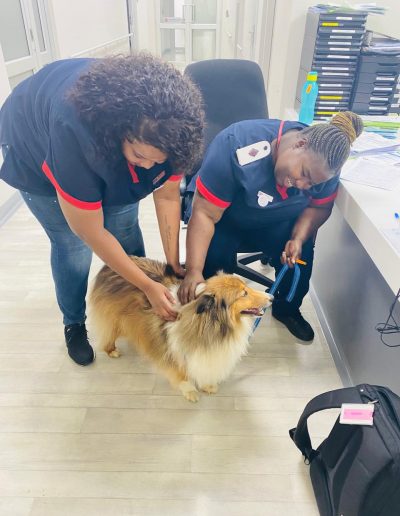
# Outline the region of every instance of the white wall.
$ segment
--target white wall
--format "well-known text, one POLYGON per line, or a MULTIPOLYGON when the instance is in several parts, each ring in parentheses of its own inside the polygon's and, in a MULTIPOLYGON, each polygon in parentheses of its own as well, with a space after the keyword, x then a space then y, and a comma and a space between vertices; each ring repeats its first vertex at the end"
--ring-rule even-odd
POLYGON ((136 12, 134 12, 135 36, 134 40, 138 50, 144 50, 155 54, 159 54, 158 46, 159 42, 158 13, 156 11, 157 4, 155 0, 135 0, 136 8, 136 12))
POLYGON ((0 44, 0 106, 2 105, 5 99, 6 99, 10 92, 10 86, 7 74, 4 58, 2 50, 0 44))
POLYGON ((387 14, 383 16, 369 16, 367 28, 396 38, 400 38, 400 5, 399 0, 385 0, 375 2, 379 5, 386 6, 388 9, 387 14))
MULTIPOLYGON (((271 117, 284 117, 287 110, 293 108, 294 102, 304 34, 307 8, 318 3, 314 0, 276 0, 270 68, 267 86, 269 109, 271 117)), ((399 0, 376 0, 376 4, 388 7, 388 11, 383 16, 373 15, 368 16, 367 28, 384 33, 391 36, 400 37, 400 13, 399 0)), ((358 0, 349 0, 348 4, 356 4, 358 0)))
POLYGON ((56 58, 65 58, 119 37, 128 34, 126 0, 48 0, 50 11, 50 17, 53 27, 56 52, 56 58))

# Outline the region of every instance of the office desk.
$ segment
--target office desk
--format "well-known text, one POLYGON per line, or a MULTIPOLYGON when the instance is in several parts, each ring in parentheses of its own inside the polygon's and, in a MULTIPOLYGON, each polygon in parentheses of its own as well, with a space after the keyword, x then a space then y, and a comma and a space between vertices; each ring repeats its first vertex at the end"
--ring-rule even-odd
MULTIPOLYGON (((389 349, 380 340, 380 335, 375 329, 376 323, 385 322, 395 295, 400 287, 400 256, 382 234, 382 228, 395 227, 394 212, 400 211, 400 194, 379 189, 342 181, 331 217, 318 233, 313 274, 310 292, 339 373, 345 386, 364 382, 387 385, 400 394, 400 347, 389 349)), ((400 334, 385 336, 386 341, 400 343, 400 334)), ((395 309, 396 320, 400 320, 400 302, 395 309)))

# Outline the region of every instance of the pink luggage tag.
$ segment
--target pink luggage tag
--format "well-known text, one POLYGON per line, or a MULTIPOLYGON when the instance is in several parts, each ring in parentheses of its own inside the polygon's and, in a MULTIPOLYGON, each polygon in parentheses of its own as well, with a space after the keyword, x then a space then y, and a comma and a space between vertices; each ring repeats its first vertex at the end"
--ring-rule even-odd
POLYGON ((342 424, 361 425, 367 425, 372 426, 373 424, 374 404, 349 404, 343 403, 341 409, 339 422, 342 424))

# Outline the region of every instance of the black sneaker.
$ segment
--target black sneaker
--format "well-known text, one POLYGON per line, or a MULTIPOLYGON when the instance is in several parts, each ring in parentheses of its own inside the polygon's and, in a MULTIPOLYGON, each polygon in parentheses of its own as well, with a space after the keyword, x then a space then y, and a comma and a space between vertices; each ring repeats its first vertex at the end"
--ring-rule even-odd
POLYGON ((314 337, 314 332, 311 326, 302 316, 299 310, 291 314, 282 314, 273 309, 272 310, 272 316, 286 326, 289 331, 298 339, 304 341, 312 341, 314 337))
POLYGON ((78 323, 65 326, 64 331, 65 339, 69 355, 73 361, 79 365, 84 366, 91 364, 95 358, 95 353, 88 340, 86 327, 84 323, 78 323))

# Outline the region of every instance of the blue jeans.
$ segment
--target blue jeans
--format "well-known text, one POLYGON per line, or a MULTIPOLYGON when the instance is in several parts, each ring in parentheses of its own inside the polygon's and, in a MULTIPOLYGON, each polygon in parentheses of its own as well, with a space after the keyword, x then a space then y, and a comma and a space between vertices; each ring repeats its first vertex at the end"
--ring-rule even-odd
MULTIPOLYGON (((58 304, 63 315, 63 321, 65 325, 80 323, 86 320, 86 297, 88 281, 88 277, 92 259, 92 250, 78 237, 71 230, 60 208, 57 197, 42 196, 21 191, 22 196, 29 209, 44 229, 51 242, 51 266, 58 304)), ((138 223, 138 203, 129 205, 103 208, 105 228, 112 233, 119 242, 127 254, 139 256, 145 255, 142 233, 138 223)))

